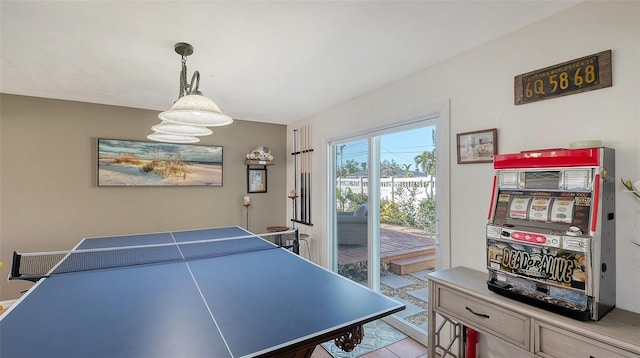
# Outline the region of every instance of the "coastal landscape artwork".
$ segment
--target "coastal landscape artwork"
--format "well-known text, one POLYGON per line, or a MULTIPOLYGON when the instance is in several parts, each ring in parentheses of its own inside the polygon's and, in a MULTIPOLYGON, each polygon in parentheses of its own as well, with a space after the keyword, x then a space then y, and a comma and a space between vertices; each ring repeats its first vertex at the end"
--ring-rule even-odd
POLYGON ((98 139, 98 186, 222 186, 223 154, 223 148, 219 146, 191 145, 110 139, 98 139))

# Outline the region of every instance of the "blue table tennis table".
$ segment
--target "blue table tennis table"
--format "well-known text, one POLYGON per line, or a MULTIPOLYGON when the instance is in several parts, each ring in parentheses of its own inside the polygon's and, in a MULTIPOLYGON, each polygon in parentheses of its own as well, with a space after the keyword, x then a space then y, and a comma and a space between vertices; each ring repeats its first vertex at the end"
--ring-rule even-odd
POLYGON ((87 252, 97 255, 88 261, 94 263, 111 248, 161 246, 164 255, 170 251, 179 256, 177 260, 164 258, 154 262, 143 257, 141 263, 129 262, 123 266, 73 271, 73 255, 67 255, 46 277, 41 279, 0 317, 0 357, 11 357, 309 357, 317 344, 336 338, 344 342, 361 335, 363 324, 404 309, 404 305, 310 262, 239 227, 217 228, 83 239, 71 252, 87 252), (191 244, 203 240, 205 245, 191 244))

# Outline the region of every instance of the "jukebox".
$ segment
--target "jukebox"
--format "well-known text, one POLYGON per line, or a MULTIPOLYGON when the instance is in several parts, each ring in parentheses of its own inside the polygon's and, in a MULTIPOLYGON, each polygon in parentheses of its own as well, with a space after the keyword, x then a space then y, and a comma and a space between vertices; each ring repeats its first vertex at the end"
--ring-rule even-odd
POLYGON ((486 234, 487 265, 489 273, 488 288, 497 293, 579 320, 598 320, 614 307, 616 299, 615 224, 615 185, 614 150, 609 148, 586 148, 582 149, 556 149, 496 155, 494 159, 495 176, 486 234))

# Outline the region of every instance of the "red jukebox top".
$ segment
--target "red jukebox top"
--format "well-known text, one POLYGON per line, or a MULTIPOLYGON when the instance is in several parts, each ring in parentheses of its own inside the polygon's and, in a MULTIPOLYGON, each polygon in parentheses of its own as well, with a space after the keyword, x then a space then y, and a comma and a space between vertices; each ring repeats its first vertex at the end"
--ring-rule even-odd
POLYGON ((507 224, 510 219, 528 223, 541 228, 558 229, 565 229, 570 226, 579 227, 583 233, 596 231, 596 217, 592 214, 598 214, 599 184, 601 173, 597 170, 601 165, 601 148, 586 148, 584 149, 552 149, 524 152, 513 154, 500 154, 494 156, 494 167, 499 173, 495 179, 492 201, 488 219, 499 225, 507 224))
POLYGON ((494 167, 496 170, 501 169, 529 168, 565 167, 588 166, 600 166, 600 148, 587 148, 585 149, 552 149, 533 151, 526 151, 515 154, 498 154, 494 156, 494 167))

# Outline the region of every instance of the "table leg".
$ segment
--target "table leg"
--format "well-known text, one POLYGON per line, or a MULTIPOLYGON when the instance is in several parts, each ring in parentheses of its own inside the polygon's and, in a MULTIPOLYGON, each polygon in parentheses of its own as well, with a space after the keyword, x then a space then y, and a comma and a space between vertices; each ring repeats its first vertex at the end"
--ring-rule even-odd
POLYGON ((363 328, 364 326, 360 325, 353 328, 349 331, 343 335, 339 337, 334 339, 334 342, 337 347, 346 352, 351 352, 357 345, 361 343, 364 335, 363 328))

